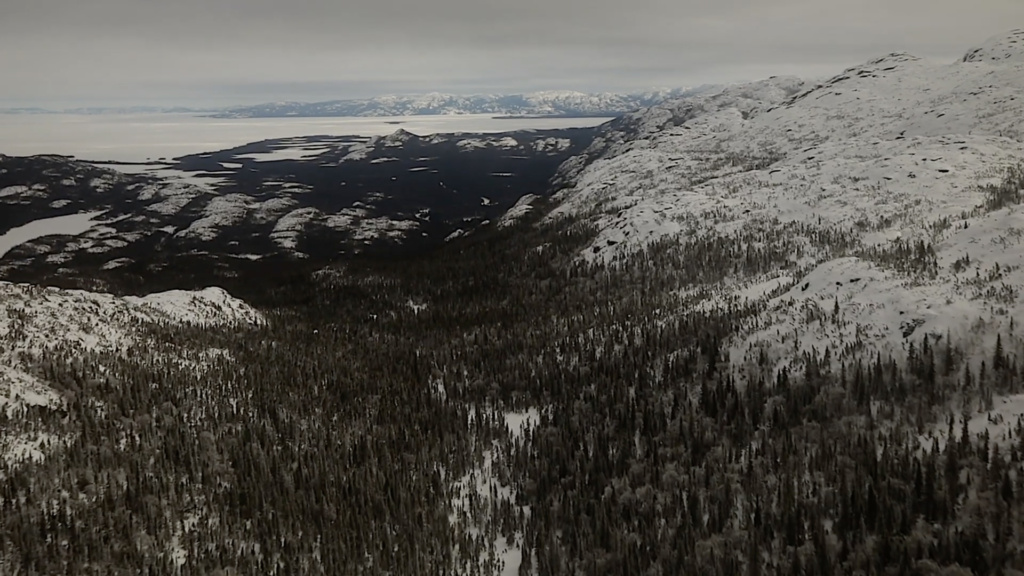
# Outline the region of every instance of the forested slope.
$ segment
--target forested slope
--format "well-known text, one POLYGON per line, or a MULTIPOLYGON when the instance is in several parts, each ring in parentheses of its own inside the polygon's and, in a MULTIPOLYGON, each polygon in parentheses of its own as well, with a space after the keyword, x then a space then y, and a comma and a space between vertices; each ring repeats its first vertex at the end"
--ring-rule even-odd
MULTIPOLYGON (((611 125, 585 155, 562 166, 562 192, 503 226, 485 226, 426 255, 351 258, 331 266, 246 268, 224 286, 261 313, 226 325, 147 316, 115 348, 64 339, 17 356, 17 371, 48 388, 31 390, 47 402, 14 402, 0 412, 3 434, 36 442, 0 468, 0 572, 39 574, 795 574, 1012 574, 1024 571, 1024 349, 1017 301, 1021 183, 1015 116, 989 101, 990 114, 962 101, 982 76, 995 88, 978 93, 1008 105, 1017 60, 985 56, 1012 53, 1014 35, 994 40, 952 68, 957 85, 921 74, 913 57, 889 57, 810 92, 796 80, 776 79, 654 109, 611 125), (906 77, 826 106, 845 81, 870 84, 891 72, 906 77), (908 115, 930 97, 946 103, 948 120, 925 124, 908 115), (775 149, 739 138, 768 117, 779 139, 775 149), (930 82, 952 87, 955 98, 919 90, 930 82), (864 145, 895 152, 863 157, 864 145)), ((24 331, 33 325, 11 310, 12 325, 24 331)))

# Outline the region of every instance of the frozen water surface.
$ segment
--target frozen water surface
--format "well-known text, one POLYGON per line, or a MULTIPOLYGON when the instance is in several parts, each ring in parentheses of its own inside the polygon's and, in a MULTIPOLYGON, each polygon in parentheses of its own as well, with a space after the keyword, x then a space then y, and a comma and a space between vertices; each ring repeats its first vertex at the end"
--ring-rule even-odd
POLYGON ((19 245, 41 237, 55 235, 65 235, 76 236, 87 231, 97 224, 96 219, 105 212, 85 212, 76 214, 37 220, 22 226, 13 228, 0 236, 0 259, 13 248, 19 245))
POLYGON ((489 115, 385 117, 220 119, 194 115, 165 113, 161 114, 124 114, 90 115, 54 114, 24 115, 0 114, 0 154, 13 155, 57 154, 74 156, 82 160, 134 162, 174 158, 186 155, 223 150, 263 140, 322 135, 384 136, 400 128, 421 135, 440 133, 494 133, 528 129, 553 129, 596 126, 611 118, 531 118, 497 119, 489 115))

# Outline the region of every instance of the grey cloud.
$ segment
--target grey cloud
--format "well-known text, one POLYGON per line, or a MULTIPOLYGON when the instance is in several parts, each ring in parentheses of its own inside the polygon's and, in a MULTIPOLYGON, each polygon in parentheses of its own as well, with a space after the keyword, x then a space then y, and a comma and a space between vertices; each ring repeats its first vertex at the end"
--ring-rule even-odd
POLYGON ((989 36, 1024 23, 1024 4, 1018 0, 624 0, 441 0, 427 1, 391 0, 331 2, 320 0, 13 0, 0 17, 0 104, 79 100, 248 102, 282 98, 311 99, 354 97, 387 92, 460 91, 513 91, 539 89, 617 90, 741 80, 782 73, 819 76, 896 49, 951 60, 989 36))

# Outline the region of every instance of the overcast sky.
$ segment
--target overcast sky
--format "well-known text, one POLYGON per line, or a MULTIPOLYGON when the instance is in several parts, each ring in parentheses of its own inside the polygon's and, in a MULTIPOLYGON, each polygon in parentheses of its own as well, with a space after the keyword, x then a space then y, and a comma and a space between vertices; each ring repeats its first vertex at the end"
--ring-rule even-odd
POLYGON ((952 61, 989 36, 1024 25, 1024 0, 4 0, 0 15, 0 107, 129 104, 227 105, 280 100, 323 100, 435 91, 462 93, 519 92, 547 89, 627 91, 659 86, 685 86, 756 79, 777 74, 827 76, 878 55, 896 51, 952 61))

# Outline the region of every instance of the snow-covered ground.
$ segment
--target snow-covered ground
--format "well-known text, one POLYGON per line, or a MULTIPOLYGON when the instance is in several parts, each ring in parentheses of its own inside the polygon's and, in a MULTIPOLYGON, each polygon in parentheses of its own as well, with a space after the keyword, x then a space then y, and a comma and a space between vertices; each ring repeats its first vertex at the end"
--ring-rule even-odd
POLYGON ((498 221, 496 225, 500 228, 508 227, 513 225, 524 217, 533 210, 533 204, 539 197, 532 194, 528 194, 521 197, 498 221))
POLYGON ((239 224, 245 219, 248 213, 255 205, 252 198, 244 194, 230 194, 215 197, 203 208, 203 216, 199 219, 192 222, 188 228, 176 233, 176 235, 196 238, 207 241, 216 238, 221 228, 239 224))
MULTIPOLYGON (((264 321, 259 312, 219 288, 209 288, 193 292, 174 291, 154 294, 139 298, 115 296, 108 294, 0 282, 0 385, 0 409, 12 416, 22 415, 31 407, 59 407, 63 401, 60 395, 31 373, 31 361, 50 350, 86 350, 122 352, 139 339, 140 329, 144 324, 158 322, 210 325, 257 324, 264 321)), ((61 444, 61 439, 42 433, 19 434, 7 429, 0 432, 0 457, 12 461, 43 458, 49 449, 61 444)))
POLYGON ((141 297, 124 297, 125 302, 139 306, 139 311, 145 316, 151 311, 156 312, 155 317, 164 317, 178 323, 189 323, 203 325, 219 325, 232 322, 239 322, 249 324, 258 324, 263 322, 262 315, 251 307, 227 293, 224 289, 217 287, 210 287, 195 291, 186 291, 178 290, 156 293, 141 297))
POLYGON ((270 236, 276 244, 287 250, 296 250, 298 243, 298 239, 309 223, 316 221, 322 217, 322 213, 316 208, 307 207, 291 211, 283 217, 278 220, 270 236))
POLYGON ((208 189, 192 184, 181 182, 170 182, 150 185, 142 187, 138 192, 138 199, 142 201, 148 201, 159 198, 159 201, 148 205, 146 210, 160 214, 167 215, 176 214, 190 202, 196 198, 210 193, 208 189))
POLYGON ((5 304, 0 310, 0 340, 8 341, 0 353, 0 360, 13 360, 22 352, 34 355, 51 346, 65 345, 92 350, 118 350, 129 342, 135 326, 140 322, 161 322, 206 324, 257 323, 262 321, 262 315, 217 287, 193 292, 173 291, 153 294, 143 297, 118 297, 111 294, 0 282, 0 301, 5 304))
MULTIPOLYGON (((970 440, 974 442, 987 431, 991 443, 1006 448, 1011 444, 1018 444, 1020 440, 1013 435, 1020 425, 1024 424, 1024 394, 993 398, 991 410, 982 409, 967 415, 967 429, 970 440)), ((948 421, 932 425, 919 439, 922 449, 929 449, 936 445, 941 451, 949 440, 949 428, 948 421)), ((963 415, 954 417, 953 440, 960 441, 963 429, 963 415)))
POLYGON ((979 352, 1014 320, 1024 321, 1016 290, 1024 281, 1024 250, 1021 246, 1024 212, 1018 205, 995 210, 986 209, 987 186, 1003 183, 1008 170, 1024 161, 1024 35, 1018 31, 993 38, 956 63, 931 63, 907 54, 891 54, 851 68, 820 84, 782 76, 669 102, 627 117, 603 132, 586 153, 567 162, 561 169, 560 205, 549 218, 580 214, 597 224, 599 235, 579 257, 608 264, 627 257, 654 241, 716 235, 750 248, 790 240, 806 248, 792 255, 789 269, 766 277, 729 277, 700 307, 706 309, 759 301, 762 309, 732 344, 730 355, 735 364, 753 358, 765 348, 781 359, 792 351, 831 348, 834 358, 879 349, 901 351, 909 338, 950 333, 979 352), (902 272, 870 255, 893 249, 899 241, 931 245, 938 265, 932 273, 902 272), (821 239, 824 232, 849 241, 847 246, 821 239), (776 237, 785 226, 787 238, 776 237))
POLYGON ((497 139, 471 138, 457 140, 456 145, 463 149, 476 149, 492 147, 508 149, 520 147, 519 142, 513 138, 508 137, 497 139))
MULTIPOLYGON (((471 470, 455 483, 450 521, 452 525, 464 528, 477 535, 487 534, 491 520, 488 510, 499 505, 501 500, 514 501, 514 490, 502 483, 499 468, 504 464, 496 460, 502 457, 497 444, 483 450, 481 465, 471 470)), ((481 559, 492 563, 500 576, 514 576, 518 574, 522 559, 522 534, 516 533, 510 538, 500 534, 487 543, 487 547, 481 554, 481 559)), ((509 436, 516 443, 522 442, 523 436, 537 427, 540 422, 540 412, 534 408, 523 411, 505 412, 504 417, 509 436)), ((529 509, 525 508, 524 513, 529 514, 529 509)))

